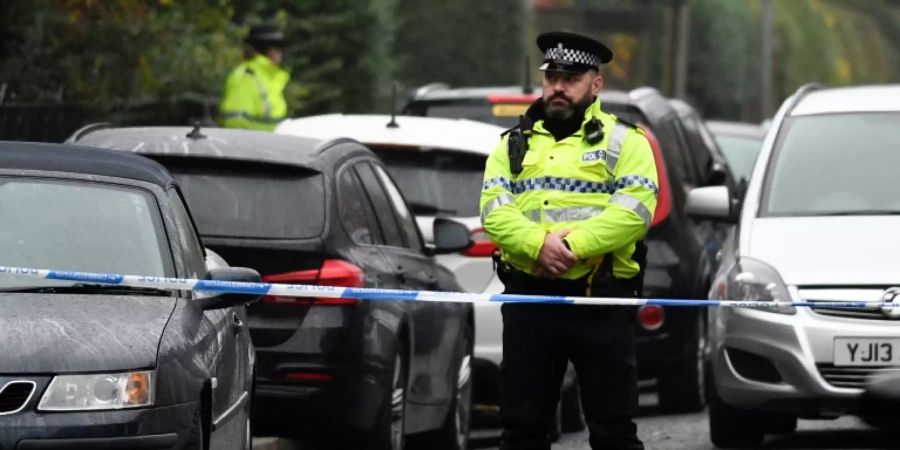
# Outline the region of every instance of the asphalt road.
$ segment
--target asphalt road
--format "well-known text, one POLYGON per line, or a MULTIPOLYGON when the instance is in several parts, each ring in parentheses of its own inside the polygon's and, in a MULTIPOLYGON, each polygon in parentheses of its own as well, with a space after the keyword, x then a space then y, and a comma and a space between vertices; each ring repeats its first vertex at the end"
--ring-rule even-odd
MULTIPOLYGON (((796 433, 782 436, 768 435, 761 449, 850 450, 900 449, 900 433, 896 430, 891 433, 870 428, 856 418, 847 417, 832 421, 821 421, 801 420, 796 433)), ((656 408, 655 394, 644 394, 641 398, 642 415, 638 420, 639 434, 647 450, 711 450, 716 449, 709 440, 708 425, 706 412, 681 415, 659 415, 656 408)), ((492 429, 474 430, 469 449, 493 450, 498 448, 500 431, 492 429)), ((587 431, 578 433, 564 434, 560 441, 553 445, 554 450, 577 450, 589 449, 587 431)), ((254 450, 313 450, 297 443, 268 438, 261 438, 254 441, 254 450)))

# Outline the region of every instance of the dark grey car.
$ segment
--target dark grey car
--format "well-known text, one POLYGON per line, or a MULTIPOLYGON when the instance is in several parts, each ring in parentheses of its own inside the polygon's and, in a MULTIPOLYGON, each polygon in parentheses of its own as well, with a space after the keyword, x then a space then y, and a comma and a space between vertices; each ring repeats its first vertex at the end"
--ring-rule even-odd
MULTIPOLYGON (((230 262, 256 268, 265 280, 275 282, 416 290, 461 291, 454 274, 433 259, 435 252, 456 252, 470 245, 468 228, 449 219, 435 222, 435 246, 426 246, 405 200, 378 158, 360 143, 348 139, 324 141, 245 130, 152 127, 86 130, 74 135, 76 142, 144 154, 164 164, 182 184, 206 244, 230 262)), ((373 449, 402 448, 406 439, 425 448, 465 449, 470 416, 473 313, 471 304, 413 302, 390 296, 383 301, 360 302, 346 299, 266 298, 249 308, 249 326, 258 357, 255 423, 272 433, 312 435, 325 429, 329 437, 350 437, 373 449)))
MULTIPOLYGON (((19 278, 6 275, 0 277, 0 449, 131 448, 135 449, 206 448, 248 449, 250 445, 250 414, 254 352, 245 322, 247 296, 223 295, 205 298, 188 292, 19 278)), ((258 274, 248 269, 206 267, 204 252, 175 180, 157 163, 135 155, 68 145, 0 142, 0 266, 240 281, 259 281, 258 274)))

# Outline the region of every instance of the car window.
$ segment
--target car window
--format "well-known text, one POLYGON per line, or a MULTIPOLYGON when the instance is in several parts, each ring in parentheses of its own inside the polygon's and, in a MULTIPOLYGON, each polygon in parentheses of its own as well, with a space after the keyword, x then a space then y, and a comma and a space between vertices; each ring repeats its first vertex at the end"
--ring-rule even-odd
MULTIPOLYGON (((683 120, 684 127, 689 147, 690 156, 694 171, 699 175, 698 181, 705 183, 708 178, 712 163, 712 157, 710 143, 706 142, 703 137, 703 132, 705 128, 698 118, 693 115, 688 115, 683 120)), ((713 147, 716 144, 712 143, 713 147)))
POLYGON ((385 244, 391 246, 404 247, 404 243, 400 228, 390 202, 375 173, 369 163, 358 163, 354 166, 362 182, 366 192, 376 212, 376 216, 384 237, 385 244))
POLYGON ((168 197, 169 202, 175 222, 176 230, 179 246, 184 256, 184 263, 187 270, 187 277, 192 278, 203 278, 206 274, 206 266, 203 248, 196 234, 196 231, 182 197, 176 189, 170 189, 168 197))
POLYGON ((419 249, 423 248, 417 224, 404 199, 401 193, 388 174, 381 166, 377 164, 373 166, 375 171, 385 188, 398 219, 408 248, 419 249))
POLYGON ((780 131, 763 196, 763 216, 808 216, 838 214, 863 214, 900 213, 900 178, 896 175, 900 160, 900 113, 850 113, 792 117, 786 119, 780 131))
POLYGON ((376 214, 366 196, 355 171, 350 167, 346 167, 339 172, 338 180, 339 214, 343 225, 353 241, 358 244, 373 245, 383 244, 384 240, 376 218, 376 214))
POLYGON ((661 152, 663 153, 666 163, 666 168, 671 178, 677 179, 679 183, 691 182, 687 168, 687 164, 683 155, 682 145, 680 141, 679 133, 674 116, 670 116, 669 118, 665 119, 657 126, 650 129, 659 140, 661 152))
POLYGON ((376 146, 372 148, 382 160, 414 212, 425 215, 450 215, 460 217, 479 217, 478 200, 481 192, 484 167, 486 157, 478 154, 432 150, 427 152, 414 148, 376 146))
POLYGON ((729 166, 737 179, 749 179, 762 145, 762 139, 741 136, 720 134, 715 137, 729 166))
POLYGON ((223 162, 196 158, 180 158, 176 161, 165 163, 182 189, 202 236, 274 239, 301 239, 319 236, 323 231, 325 219, 324 192, 324 182, 321 174, 311 170, 286 166, 223 162))
MULTIPOLYGON (((158 276, 173 276, 172 259, 157 202, 150 192, 139 188, 97 183, 4 177, 0 178, 0 264, 7 266, 61 270, 158 276)), ((0 285, 7 287, 35 281, 0 278, 0 285)))

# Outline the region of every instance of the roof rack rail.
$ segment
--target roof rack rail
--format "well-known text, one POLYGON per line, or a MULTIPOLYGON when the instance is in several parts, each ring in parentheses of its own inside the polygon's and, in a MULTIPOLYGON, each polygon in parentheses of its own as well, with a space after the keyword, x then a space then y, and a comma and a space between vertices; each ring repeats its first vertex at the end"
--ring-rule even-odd
POLYGON ((416 99, 420 98, 426 95, 430 92, 438 90, 445 90, 451 88, 448 84, 441 82, 434 82, 419 87, 415 89, 413 98, 416 99))
POLYGON ((75 143, 83 137, 92 132, 101 129, 108 128, 114 126, 108 122, 96 122, 84 126, 75 131, 71 136, 64 141, 64 143, 69 144, 75 143))
POLYGON ((789 103, 785 112, 785 117, 789 116, 792 111, 803 97, 810 92, 822 89, 825 87, 823 85, 817 82, 813 82, 805 84, 796 90, 791 99, 790 103, 789 103))

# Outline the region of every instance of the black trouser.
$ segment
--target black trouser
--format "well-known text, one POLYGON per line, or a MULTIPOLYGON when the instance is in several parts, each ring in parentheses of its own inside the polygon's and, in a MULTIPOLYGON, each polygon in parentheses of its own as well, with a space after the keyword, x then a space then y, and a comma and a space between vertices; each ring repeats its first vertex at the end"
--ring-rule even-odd
MULTIPOLYGON (((549 432, 554 419, 562 382, 569 360, 574 364, 580 389, 582 405, 590 435, 590 444, 593 449, 644 449, 643 445, 637 437, 637 428, 633 420, 638 411, 635 347, 635 307, 547 304, 506 303, 502 307, 504 329, 503 334, 503 360, 500 373, 501 417, 504 430, 500 449, 550 449, 549 432)), ((507 276, 505 293, 581 296, 586 295, 586 280, 544 280, 521 274, 514 277, 507 276)), ((592 296, 636 297, 637 292, 631 285, 614 283, 592 288, 592 296)))

